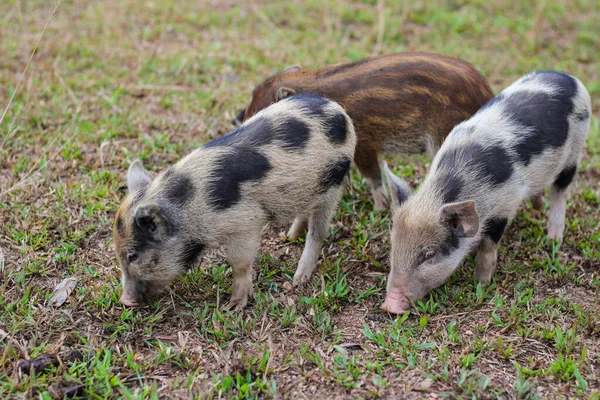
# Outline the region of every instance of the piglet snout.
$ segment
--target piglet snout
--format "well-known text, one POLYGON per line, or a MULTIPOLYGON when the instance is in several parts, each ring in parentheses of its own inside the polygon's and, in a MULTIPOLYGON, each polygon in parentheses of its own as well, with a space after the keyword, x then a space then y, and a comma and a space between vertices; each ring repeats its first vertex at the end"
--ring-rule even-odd
POLYGON ((402 314, 410 309, 410 303, 408 298, 403 294, 399 292, 393 290, 388 292, 385 300, 381 308, 383 310, 393 314, 402 314))
POLYGON ((135 298, 133 297, 128 293, 124 291, 121 296, 119 300, 119 302, 126 306, 133 307, 135 307, 139 305, 135 298))

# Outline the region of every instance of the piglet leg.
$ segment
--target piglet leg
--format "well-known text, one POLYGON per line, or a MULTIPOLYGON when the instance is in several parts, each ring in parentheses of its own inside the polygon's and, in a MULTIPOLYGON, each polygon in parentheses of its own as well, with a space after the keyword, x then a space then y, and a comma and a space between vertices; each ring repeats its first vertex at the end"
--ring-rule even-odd
POLYGON ((326 235, 330 220, 335 207, 325 205, 318 209, 310 216, 308 232, 306 239, 306 244, 293 280, 293 286, 298 287, 308 282, 316 266, 323 241, 326 235))
POLYGON ((233 279, 232 293, 231 300, 223 307, 226 309, 241 312, 248 303, 248 297, 252 295, 253 290, 252 277, 252 267, 254 258, 260 243, 260 236, 255 237, 251 234, 252 238, 244 237, 240 237, 232 238, 226 247, 227 257, 232 267, 233 279))
POLYGON ((478 247, 475 274, 480 282, 486 282, 490 281, 496 269, 497 263, 497 256, 498 244, 489 238, 485 236, 478 247))
POLYGON ((556 187, 557 186, 551 186, 550 207, 548 221, 548 240, 562 241, 564 231, 567 202, 567 198, 566 197, 567 191, 556 187))
POLYGON ((367 182, 373 197, 374 203, 374 208, 377 210, 383 210, 388 208, 389 204, 386 191, 381 179, 375 180, 367 178, 367 182))
POLYGON ((539 210, 541 210, 543 208, 544 204, 544 198, 543 193, 541 193, 539 194, 530 196, 530 200, 534 209, 539 210))
POLYGON ((287 234, 288 237, 292 239, 298 239, 300 236, 308 226, 308 220, 307 218, 298 216, 295 219, 287 234))

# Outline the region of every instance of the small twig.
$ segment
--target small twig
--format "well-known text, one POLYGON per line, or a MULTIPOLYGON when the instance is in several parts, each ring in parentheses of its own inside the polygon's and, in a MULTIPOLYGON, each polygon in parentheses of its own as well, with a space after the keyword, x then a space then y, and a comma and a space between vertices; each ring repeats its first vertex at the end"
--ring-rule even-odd
POLYGON ((377 7, 378 24, 377 25, 377 35, 376 44, 372 52, 371 56, 377 56, 381 52, 383 41, 385 30, 385 7, 384 0, 378 0, 377 7))
POLYGON ((453 318, 475 313, 485 312, 489 312, 493 310, 491 309, 481 309, 479 310, 470 311, 466 312, 462 312, 454 314, 447 315, 435 317, 429 320, 430 322, 434 322, 440 320, 453 318))
POLYGON ((115 104, 114 103, 103 91, 99 91, 98 94, 101 98, 105 100, 113 109, 116 112, 120 114, 122 113, 122 109, 115 104))
POLYGON ((268 334, 267 340, 269 347, 269 356, 265 369, 265 374, 266 376, 269 372, 269 368, 271 363, 271 361, 273 358, 274 351, 274 347, 271 334, 268 334))
POLYGON ((129 90, 141 90, 162 91, 173 91, 190 92, 194 90, 193 88, 181 85, 156 85, 142 84, 140 85, 129 85, 124 87, 124 89, 129 90))

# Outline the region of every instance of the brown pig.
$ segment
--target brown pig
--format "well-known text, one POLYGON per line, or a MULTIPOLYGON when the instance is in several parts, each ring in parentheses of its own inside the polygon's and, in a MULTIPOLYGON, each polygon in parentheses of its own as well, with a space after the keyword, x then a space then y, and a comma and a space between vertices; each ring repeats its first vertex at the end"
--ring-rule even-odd
POLYGON ((316 69, 291 67, 268 79, 255 88, 249 106, 237 117, 247 119, 273 103, 297 93, 316 93, 339 103, 353 120, 358 140, 355 155, 355 164, 368 183, 374 199, 375 208, 381 209, 387 206, 386 195, 382 183, 380 167, 380 155, 411 154, 427 152, 431 157, 435 154, 445 138, 456 124, 471 117, 480 107, 494 96, 486 80, 470 63, 454 57, 424 52, 407 52, 369 58, 353 63, 324 66, 316 69))

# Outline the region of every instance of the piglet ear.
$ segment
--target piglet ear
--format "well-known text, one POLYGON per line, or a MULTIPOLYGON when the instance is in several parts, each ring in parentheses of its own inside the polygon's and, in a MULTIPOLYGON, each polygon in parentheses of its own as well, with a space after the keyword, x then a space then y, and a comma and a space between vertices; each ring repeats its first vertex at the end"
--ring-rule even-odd
POLYGON ((396 209, 409 198, 413 194, 408 184, 403 180, 394 174, 389 168, 386 162, 383 162, 383 170, 387 183, 389 191, 391 195, 391 207, 392 211, 396 209))
POLYGON ((136 224, 142 231, 146 237, 154 241, 163 241, 170 237, 172 232, 171 224, 166 217, 160 210, 158 204, 150 204, 140 205, 137 209, 135 215, 135 220, 136 224))
POLYGON ((280 73, 283 74, 284 74, 297 71, 301 69, 302 68, 298 65, 294 65, 292 66, 287 67, 280 73))
POLYGON ((473 200, 469 200, 463 202, 446 204, 440 208, 440 221, 449 227, 457 237, 461 238, 468 237, 472 237, 476 235, 479 229, 479 217, 473 200))
POLYGON ((242 124, 245 118, 246 110, 246 108, 244 108, 237 113, 234 119, 233 118, 231 122, 235 126, 242 124))
POLYGON ((127 182, 129 191, 132 192, 137 191, 144 188, 149 185, 152 181, 152 177, 149 172, 145 169, 140 160, 135 160, 130 166, 127 173, 127 182))
POLYGON ((276 101, 279 101, 292 96, 296 94, 296 92, 293 88, 282 87, 278 89, 276 101))

